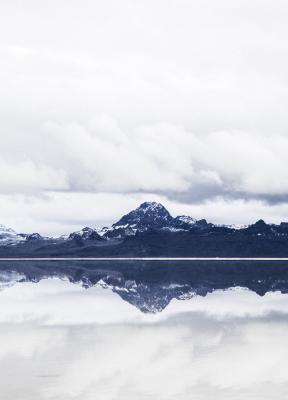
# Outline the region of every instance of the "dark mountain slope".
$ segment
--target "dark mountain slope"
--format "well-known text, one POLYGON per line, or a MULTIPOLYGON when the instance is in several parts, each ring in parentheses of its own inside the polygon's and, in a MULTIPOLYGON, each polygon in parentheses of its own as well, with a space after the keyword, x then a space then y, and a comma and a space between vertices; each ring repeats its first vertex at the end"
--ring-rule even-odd
POLYGON ((18 234, 13 231, 2 228, 3 236, 0 248, 0 257, 78 257, 229 257, 288 257, 288 223, 283 222, 279 225, 266 224, 262 219, 249 226, 238 229, 232 226, 216 225, 208 222, 204 219, 198 220, 185 216, 172 217, 165 207, 158 203, 152 202, 141 203, 138 208, 125 215, 110 228, 99 230, 87 227, 78 232, 74 232, 66 237, 54 238, 45 238, 37 234, 28 235, 18 234))

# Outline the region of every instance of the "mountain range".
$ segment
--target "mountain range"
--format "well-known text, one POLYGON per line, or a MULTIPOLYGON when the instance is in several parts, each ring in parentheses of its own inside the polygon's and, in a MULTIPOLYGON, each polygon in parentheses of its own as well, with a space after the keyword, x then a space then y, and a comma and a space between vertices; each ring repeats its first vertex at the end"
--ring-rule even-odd
POLYGON ((51 257, 55 256, 86 257, 288 257, 288 223, 268 224, 261 220, 247 226, 221 225, 212 224, 203 219, 197 220, 189 216, 181 216, 173 217, 162 204, 154 202, 144 202, 137 208, 122 217, 110 227, 96 228, 85 227, 81 230, 56 238, 44 237, 37 233, 28 234, 18 233, 13 230, 0 225, 0 257, 51 257))

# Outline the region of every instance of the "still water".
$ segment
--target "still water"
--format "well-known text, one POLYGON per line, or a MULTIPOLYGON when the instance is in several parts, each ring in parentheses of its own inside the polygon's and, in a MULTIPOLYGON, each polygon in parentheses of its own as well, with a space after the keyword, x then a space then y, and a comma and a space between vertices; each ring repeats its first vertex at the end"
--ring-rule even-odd
POLYGON ((153 275, 154 267, 134 267, 142 270, 142 278, 133 282, 134 270, 127 275, 132 266, 110 267, 80 265, 66 269, 66 277, 62 266, 42 266, 38 264, 22 266, 9 264, 1 267, 2 285, 0 292, 0 381, 1 399, 10 400, 84 400, 88 399, 113 400, 158 399, 162 400, 273 399, 288 399, 288 296, 285 291, 286 268, 275 266, 273 275, 269 268, 261 275, 253 271, 252 275, 242 272, 241 282, 247 280, 253 287, 249 289, 235 285, 221 288, 220 282, 240 282, 233 272, 233 280, 224 267, 220 272, 215 265, 205 272, 195 274, 195 266, 189 266, 193 271, 189 273, 190 279, 179 278, 183 272, 172 272, 153 275), (252 290, 257 280, 281 287, 260 294, 252 290), (206 285, 208 292, 199 294, 195 289, 206 285), (47 268, 51 271, 56 269, 62 273, 47 275, 47 268), (104 279, 114 271, 118 273, 109 281, 104 279), (47 276, 38 274, 41 267, 47 276), (148 308, 160 302, 160 307, 148 308), (100 281, 95 269, 102 275, 100 281), (168 304, 162 299, 169 296, 168 304), (91 271, 87 279, 87 272, 85 268, 91 271), (186 287, 189 280, 190 292, 186 287))

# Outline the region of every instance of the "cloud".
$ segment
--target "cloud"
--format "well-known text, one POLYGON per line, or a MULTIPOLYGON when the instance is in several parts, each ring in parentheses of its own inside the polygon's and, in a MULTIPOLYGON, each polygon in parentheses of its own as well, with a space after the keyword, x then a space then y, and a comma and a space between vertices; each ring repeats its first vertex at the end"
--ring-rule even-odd
POLYGON ((204 298, 197 297, 186 301, 174 301, 162 313, 155 315, 145 315, 106 289, 96 288, 85 290, 79 286, 55 279, 42 281, 38 284, 22 283, 0 292, 1 303, 3 307, 0 324, 0 339, 6 345, 1 347, 0 355, 1 375, 1 391, 7 400, 13 399, 21 394, 23 399, 29 392, 29 399, 93 399, 96 395, 106 400, 119 399, 144 399, 148 397, 163 399, 207 399, 215 397, 223 399, 248 397, 257 399, 284 398, 287 392, 287 304, 287 295, 273 293, 260 297, 246 290, 215 292, 204 298))
POLYGON ((0 158, 0 168, 1 172, 0 181, 0 192, 6 194, 12 193, 33 194, 38 195, 50 190, 64 190, 68 188, 64 171, 60 171, 52 167, 35 163, 30 160, 21 160, 15 163, 12 163, 0 158))
MULTIPOLYGON (((0 14, 1 58, 0 74, 1 168, 0 192, 49 198, 49 192, 68 192, 72 200, 75 192, 132 195, 146 193, 155 197, 169 198, 170 202, 198 203, 239 200, 286 204, 288 192, 285 154, 287 150, 287 74, 288 60, 286 48, 287 26, 285 15, 287 4, 281 0, 271 4, 259 0, 243 1, 236 8, 227 0, 215 2, 208 0, 203 3, 156 0, 153 5, 125 0, 121 8, 116 0, 101 2, 85 0, 85 7, 80 7, 77 0, 71 1, 68 9, 64 1, 50 1, 43 10, 36 0, 29 0, 24 5, 18 4, 16 14, 14 2, 2 1, 0 14)), ((271 205, 269 218, 274 218, 274 209, 271 205)))
POLYGON ((261 134, 236 131, 224 131, 198 135, 182 127, 164 123, 140 126, 133 129, 123 130, 114 118, 106 116, 95 117, 87 124, 73 123, 61 124, 53 122, 45 123, 34 138, 33 142, 21 143, 22 153, 17 155, 12 142, 6 142, 5 158, 2 162, 3 175, 1 189, 2 193, 9 192, 42 195, 50 191, 63 191, 70 192, 73 198, 73 192, 102 193, 147 193, 167 197, 173 201, 185 203, 204 203, 208 201, 216 203, 221 197, 224 203, 233 200, 260 200, 270 204, 286 203, 288 194, 286 160, 286 153, 288 149, 288 137, 284 135, 265 136, 261 134))
POLYGON ((88 124, 73 123, 61 124, 53 122, 45 123, 39 133, 33 146, 29 141, 23 154, 12 164, 15 154, 12 143, 7 143, 5 157, 8 161, 2 167, 10 170, 10 174, 4 174, 5 184, 1 186, 4 192, 10 189, 20 193, 35 186, 39 191, 58 190, 85 192, 104 192, 117 193, 145 192, 166 194, 179 200, 183 198, 192 201, 199 201, 219 196, 228 198, 263 199, 269 201, 286 201, 288 193, 286 163, 286 154, 288 150, 288 137, 284 135, 265 136, 261 134, 238 131, 222 131, 199 135, 180 126, 164 123, 141 126, 123 131, 115 119, 107 116, 94 117, 88 124))
POLYGON ((25 7, 18 4, 19 16, 15 14, 15 4, 4 0, 1 4, 1 51, 3 58, 0 71, 1 85, 5 94, 0 99, 1 115, 21 117, 21 122, 34 121, 50 118, 63 121, 76 116, 81 120, 94 113, 105 113, 129 124, 158 120, 193 126, 193 131, 230 128, 271 132, 285 131, 287 98, 285 88, 287 84, 287 58, 286 45, 287 25, 284 17, 288 5, 282 0, 275 1, 272 8, 268 1, 244 1, 236 8, 226 0, 219 1, 216 8, 214 1, 208 0, 203 3, 191 3, 183 0, 179 2, 158 0, 144 5, 125 0, 122 7, 114 0, 103 3, 85 0, 85 7, 80 7, 77 0, 69 3, 69 14, 65 2, 51 1, 44 11, 36 0, 29 0, 25 7), (50 28, 53 22, 53 33, 50 28))

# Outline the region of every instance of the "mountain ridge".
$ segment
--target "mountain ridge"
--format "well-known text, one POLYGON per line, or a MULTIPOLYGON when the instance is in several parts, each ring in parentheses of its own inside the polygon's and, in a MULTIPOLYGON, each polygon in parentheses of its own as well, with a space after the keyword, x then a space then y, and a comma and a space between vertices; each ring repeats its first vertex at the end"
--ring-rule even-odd
POLYGON ((101 229, 87 227, 64 236, 56 238, 43 237, 37 233, 27 234, 19 234, 11 229, 0 226, 0 256, 36 255, 35 257, 43 255, 52 256, 124 256, 132 257, 136 256, 143 257, 152 256, 159 257, 163 256, 212 257, 265 256, 269 257, 288 256, 288 222, 278 224, 268 224, 261 219, 250 225, 243 227, 236 227, 232 225, 220 225, 209 222, 205 219, 197 220, 189 216, 182 215, 173 217, 162 204, 155 202, 143 202, 140 206, 126 214, 109 227, 105 227, 101 229))

